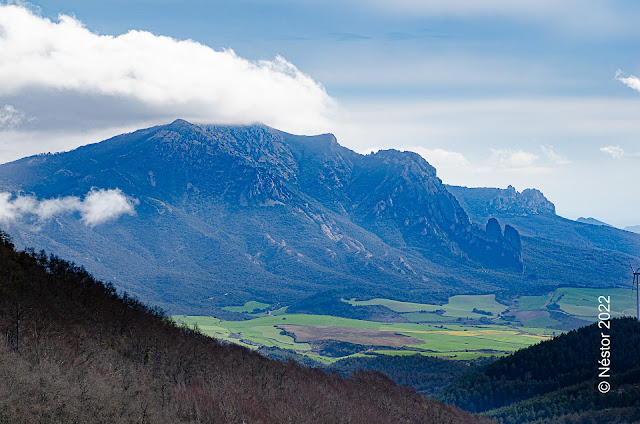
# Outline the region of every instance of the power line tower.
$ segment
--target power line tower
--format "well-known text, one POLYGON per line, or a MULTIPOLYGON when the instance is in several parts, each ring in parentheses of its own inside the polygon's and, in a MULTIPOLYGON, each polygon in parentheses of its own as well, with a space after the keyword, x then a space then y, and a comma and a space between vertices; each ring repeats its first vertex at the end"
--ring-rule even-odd
POLYGON ((639 267, 635 269, 631 266, 634 278, 634 279, 632 287, 632 293, 635 289, 636 293, 637 307, 636 309, 638 322, 639 320, 640 322, 640 267, 639 267))

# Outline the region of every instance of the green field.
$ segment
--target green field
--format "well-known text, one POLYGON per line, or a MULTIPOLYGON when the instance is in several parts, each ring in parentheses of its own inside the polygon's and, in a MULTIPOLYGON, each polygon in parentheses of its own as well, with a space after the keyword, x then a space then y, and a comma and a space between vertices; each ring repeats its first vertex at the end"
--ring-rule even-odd
POLYGON ((379 298, 367 300, 341 300, 354 306, 378 305, 391 309, 410 322, 392 323, 362 320, 323 315, 299 314, 287 313, 287 307, 270 308, 270 304, 254 301, 248 302, 241 306, 228 306, 225 310, 246 314, 253 319, 235 321, 201 316, 172 316, 176 322, 192 327, 196 326, 204 334, 253 349, 276 348, 297 353, 324 363, 330 363, 346 357, 379 354, 396 356, 417 354, 462 360, 486 356, 501 356, 562 333, 568 328, 563 317, 577 318, 586 321, 598 320, 599 296, 610 296, 611 315, 632 314, 635 310, 635 299, 627 289, 602 289, 558 288, 552 292, 538 296, 522 296, 513 300, 509 305, 498 302, 493 294, 481 295, 459 295, 450 297, 445 304, 415 303, 379 298))
MULTIPOLYGON (((440 356, 453 359, 469 359, 481 356, 503 355, 550 337, 551 331, 510 327, 503 325, 472 325, 457 322, 459 317, 487 316, 470 312, 475 308, 496 314, 508 308, 496 302, 493 295, 483 296, 453 296, 446 305, 411 304, 385 299, 376 299, 367 304, 379 305, 384 303, 404 312, 408 318, 414 317, 416 322, 404 323, 386 323, 321 315, 299 314, 289 314, 284 310, 278 310, 278 314, 271 314, 241 321, 225 321, 211 317, 177 315, 172 318, 177 322, 192 327, 197 326, 201 332, 207 335, 255 349, 263 346, 284 349, 327 363, 350 356, 361 356, 374 353, 393 355, 406 355, 421 354, 429 356, 440 356), (328 327, 338 329, 341 336, 353 346, 362 345, 360 349, 337 356, 323 354, 318 344, 336 341, 323 336, 328 327), (383 346, 373 349, 368 345, 379 343, 379 336, 386 340, 386 335, 408 341, 403 345, 388 349, 383 346), (305 334, 316 334, 318 339, 307 342, 296 341, 295 337, 285 331, 284 324, 287 329, 305 327, 305 334), (428 310, 444 309, 446 313, 442 315, 424 312, 428 310), (424 316, 438 321, 423 320, 424 316)), ((365 303, 352 300, 353 304, 365 303)), ((255 305, 248 303, 247 309, 255 305)))
POLYGON ((495 300, 495 295, 490 294, 488 295, 459 295, 450 297, 448 303, 442 305, 432 304, 426 304, 403 302, 387 299, 373 299, 365 301, 358 301, 354 299, 344 301, 354 306, 358 306, 377 305, 384 306, 396 312, 403 313, 421 313, 426 316, 427 312, 444 311, 441 315, 445 317, 462 318, 480 318, 484 316, 496 316, 507 309, 507 306, 499 303, 495 300), (473 312, 473 308, 483 311, 490 312, 492 315, 481 314, 473 312))
POLYGON ((544 308, 547 304, 551 298, 550 293, 549 295, 531 296, 521 296, 516 300, 519 310, 536 310, 544 308))
POLYGON ((514 304, 507 313, 515 315, 517 320, 528 326, 553 328, 561 323, 557 320, 564 316, 576 318, 586 322, 593 322, 598 320, 599 313, 604 311, 604 305, 609 306, 610 317, 618 317, 626 315, 635 315, 635 298, 630 289, 614 288, 603 289, 583 288, 569 288, 563 287, 544 295, 536 296, 522 296, 515 300, 514 304), (600 302, 600 296, 609 297, 610 303, 600 302), (535 311, 544 312, 545 316, 535 315, 535 311), (550 313, 555 313, 555 319, 550 317, 550 313), (603 307, 598 307, 602 303, 603 307))
POLYGON ((254 301, 248 301, 242 306, 236 306, 226 307, 222 309, 232 312, 245 313, 250 313, 257 309, 259 310, 263 310, 269 307, 270 304, 254 301))
POLYGON ((422 311, 431 312, 442 308, 438 305, 403 302, 394 300, 378 298, 364 301, 357 301, 356 299, 346 300, 344 301, 354 306, 370 306, 379 305, 384 306, 394 311, 402 313, 407 312, 417 312, 422 311))
POLYGON ((610 312, 612 317, 616 317, 624 315, 634 315, 636 306, 635 294, 629 289, 601 289, 579 288, 560 288, 555 291, 553 301, 557 302, 561 309, 570 314, 589 320, 594 321, 598 320, 598 315, 601 310, 598 309, 599 301, 599 296, 610 297, 610 312))
POLYGON ((285 314, 277 317, 264 317, 243 321, 221 321, 211 317, 189 316, 173 316, 174 321, 193 327, 197 325, 201 332, 207 335, 255 349, 261 346, 285 349, 328 363, 353 355, 366 355, 369 349, 363 348, 361 352, 355 352, 338 358, 325 356, 314 351, 312 344, 296 342, 292 336, 281 334, 280 324, 308 326, 319 328, 324 326, 344 328, 348 334, 350 328, 355 330, 364 329, 406 336, 418 341, 394 350, 377 349, 372 352, 394 355, 421 353, 430 356, 440 356, 455 359, 467 359, 480 356, 503 355, 545 339, 549 338, 550 334, 542 335, 526 330, 495 325, 479 326, 449 325, 438 326, 419 324, 392 324, 316 315, 303 315, 285 314))

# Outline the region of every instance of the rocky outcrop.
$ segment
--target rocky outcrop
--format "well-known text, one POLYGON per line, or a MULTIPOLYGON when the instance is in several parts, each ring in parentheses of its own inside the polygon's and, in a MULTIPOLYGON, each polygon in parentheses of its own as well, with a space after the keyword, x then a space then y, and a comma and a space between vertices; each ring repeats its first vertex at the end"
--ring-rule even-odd
POLYGON ((471 258, 482 258, 482 263, 486 266, 496 268, 509 268, 522 271, 523 267, 522 256, 522 246, 520 236, 517 230, 513 227, 505 224, 504 233, 497 219, 491 217, 485 226, 486 238, 476 237, 472 240, 470 254, 471 258))
POLYGON ((555 216, 555 205, 546 198, 543 193, 536 189, 526 189, 519 193, 513 186, 509 185, 507 189, 491 188, 471 188, 455 186, 447 186, 447 188, 457 199, 472 218, 480 217, 501 216, 523 216, 540 215, 555 216))
POLYGON ((518 215, 555 214, 555 205, 546 199, 546 198, 538 189, 524 189, 521 193, 517 192, 513 186, 509 185, 506 190, 501 190, 500 193, 489 201, 488 209, 488 213, 505 212, 518 215))

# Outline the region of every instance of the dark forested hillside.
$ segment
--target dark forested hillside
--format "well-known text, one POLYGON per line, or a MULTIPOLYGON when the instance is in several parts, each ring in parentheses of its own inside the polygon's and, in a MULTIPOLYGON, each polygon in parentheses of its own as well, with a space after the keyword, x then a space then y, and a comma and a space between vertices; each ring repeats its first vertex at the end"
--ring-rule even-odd
POLYGON ((423 397, 411 389, 399 387, 379 374, 371 372, 358 372, 352 379, 269 359, 242 347, 222 344, 195 331, 175 325, 160 313, 127 296, 118 296, 114 288, 97 281, 81 268, 57 258, 31 252, 17 252, 6 235, 0 233, 0 411, 0 423, 65 422, 101 422, 176 423, 180 422, 287 423, 388 423, 392 422, 435 423, 485 422, 484 418, 472 416, 460 410, 423 397))
POLYGON ((597 323, 562 335, 554 339, 523 349, 486 366, 483 372, 466 375, 440 392, 437 398, 471 411, 481 412, 509 423, 540 422, 590 422, 607 423, 640 422, 640 363, 640 325, 635 318, 620 318, 609 321, 611 329, 599 328, 597 323), (603 332, 610 341, 608 378, 599 378, 601 354, 601 340, 603 332), (612 386, 609 393, 599 393, 598 383, 605 380, 612 386))
POLYGON ((427 395, 432 395, 467 374, 478 371, 482 366, 494 361, 494 358, 480 358, 468 361, 444 359, 417 354, 409 356, 399 356, 379 355, 373 358, 369 357, 351 357, 337 361, 328 367, 344 375, 348 375, 357 370, 377 370, 398 384, 411 386, 421 393, 427 395))

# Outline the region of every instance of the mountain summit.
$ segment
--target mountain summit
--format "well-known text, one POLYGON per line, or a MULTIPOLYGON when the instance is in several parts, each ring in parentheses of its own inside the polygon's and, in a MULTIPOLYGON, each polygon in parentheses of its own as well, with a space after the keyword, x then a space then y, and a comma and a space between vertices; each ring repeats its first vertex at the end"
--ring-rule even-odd
POLYGON ((492 290, 505 282, 504 276, 522 271, 521 239, 516 229, 491 220, 484 226, 474 225, 463 208, 436 175, 436 169, 415 153, 386 150, 363 156, 339 145, 333 135, 295 136, 263 125, 245 126, 195 125, 181 119, 170 124, 149 128, 59 154, 34 156, 0 166, 0 189, 42 199, 82 196, 94 189, 117 189, 138 203, 133 214, 90 228, 71 215, 56 215, 53 219, 35 222, 13 221, 7 228, 18 243, 51 250, 86 265, 93 272, 150 301, 196 309, 257 298, 290 301, 320 290, 339 289, 348 292, 416 298, 487 289, 487 277, 476 277, 480 269, 498 269, 492 290), (448 272, 454 263, 459 275, 448 272))

